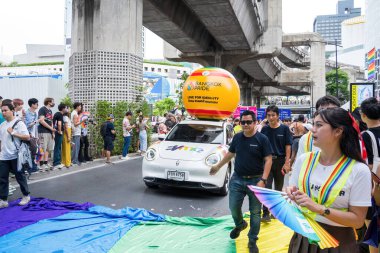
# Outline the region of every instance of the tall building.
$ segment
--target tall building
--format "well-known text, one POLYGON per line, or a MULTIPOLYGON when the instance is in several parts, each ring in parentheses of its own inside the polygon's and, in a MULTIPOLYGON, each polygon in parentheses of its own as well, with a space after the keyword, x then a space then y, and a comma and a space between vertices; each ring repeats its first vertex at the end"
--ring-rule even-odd
POLYGON ((313 31, 321 34, 323 38, 327 41, 334 41, 336 40, 338 44, 341 44, 342 39, 341 30, 341 24, 344 20, 359 16, 361 15, 361 8, 354 8, 354 0, 338 0, 336 8, 336 14, 328 15, 320 15, 315 18, 313 26, 313 31))
POLYGON ((380 21, 379 17, 380 9, 379 0, 366 0, 366 12, 365 19, 366 17, 365 30, 365 53, 368 81, 375 83, 375 96, 380 100, 380 32, 379 34, 380 21))

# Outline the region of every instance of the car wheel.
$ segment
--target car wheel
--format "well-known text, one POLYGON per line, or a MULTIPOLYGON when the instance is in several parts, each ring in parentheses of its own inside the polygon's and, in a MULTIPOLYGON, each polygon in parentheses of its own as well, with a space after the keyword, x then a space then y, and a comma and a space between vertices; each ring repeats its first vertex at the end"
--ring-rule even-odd
POLYGON ((226 173, 225 180, 223 187, 221 187, 217 193, 217 194, 221 196, 225 196, 228 195, 229 189, 230 173, 230 169, 228 168, 226 173))
POLYGON ((158 185, 153 183, 145 182, 144 182, 147 187, 150 188, 158 188, 158 185))

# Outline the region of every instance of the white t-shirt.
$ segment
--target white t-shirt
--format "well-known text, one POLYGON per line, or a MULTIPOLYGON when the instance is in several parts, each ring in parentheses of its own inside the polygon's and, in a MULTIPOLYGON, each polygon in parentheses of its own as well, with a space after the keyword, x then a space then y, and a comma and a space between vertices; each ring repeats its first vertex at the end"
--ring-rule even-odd
MULTIPOLYGON (((301 137, 299 141, 297 155, 296 154, 296 159, 298 159, 301 155, 305 154, 305 145, 307 140, 307 136, 308 134, 309 133, 305 134, 301 137)), ((312 146, 312 152, 315 152, 320 150, 321 149, 313 145, 312 146)))
POLYGON ((81 127, 80 123, 76 128, 75 126, 74 117, 75 115, 78 116, 78 114, 76 110, 73 110, 71 114, 72 129, 73 135, 74 136, 80 136, 81 134, 81 127))
MULTIPOLYGON (((12 136, 8 133, 7 129, 13 126, 16 121, 20 119, 16 118, 10 122, 4 121, 0 126, 0 137, 1 145, 0 160, 10 160, 17 159, 18 155, 16 146, 16 144, 18 148, 21 144, 20 138, 14 137, 14 142, 12 142, 12 136)), ((29 135, 29 133, 26 126, 24 122, 21 121, 17 123, 18 124, 14 127, 14 131, 21 134, 25 135, 29 135)))
MULTIPOLYGON (((342 194, 338 196, 332 204, 331 207, 336 209, 347 208, 350 206, 360 206, 362 207, 371 206, 371 174, 368 166, 357 161, 353 166, 352 171, 347 180, 346 183, 341 192, 342 194)), ((317 187, 312 187, 311 194, 315 197, 317 197, 320 188, 334 169, 336 165, 324 166, 318 163, 311 175, 310 180, 310 184, 317 187)), ((308 158, 307 154, 304 154, 296 160, 289 183, 290 186, 298 186, 298 179, 304 160, 308 158)), ((334 222, 322 216, 318 215, 316 217, 316 221, 330 225, 343 227, 342 225, 334 222)))
POLYGON ((72 128, 72 124, 70 118, 67 116, 63 116, 63 122, 68 124, 67 125, 67 126, 64 127, 71 128, 72 128))
POLYGON ((128 129, 126 128, 131 126, 128 118, 126 117, 124 117, 123 122, 123 127, 122 125, 123 131, 123 136, 126 137, 131 136, 130 132, 127 130, 128 129))

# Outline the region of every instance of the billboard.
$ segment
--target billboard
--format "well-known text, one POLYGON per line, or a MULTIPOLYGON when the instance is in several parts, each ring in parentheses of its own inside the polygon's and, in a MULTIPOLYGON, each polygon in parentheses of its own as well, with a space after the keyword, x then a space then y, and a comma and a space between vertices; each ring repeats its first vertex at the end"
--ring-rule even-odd
MULTIPOLYGON (((286 118, 292 118, 291 109, 279 109, 279 116, 280 120, 282 120, 286 118)), ((266 117, 266 109, 262 108, 258 108, 260 109, 257 109, 257 119, 260 120, 264 120, 266 117)))
POLYGON ((359 107, 362 102, 363 101, 368 98, 373 97, 374 97, 374 83, 351 83, 350 86, 350 108, 351 112, 355 110, 355 108, 359 107))
POLYGON ((233 115, 234 118, 240 118, 241 114, 246 110, 248 110, 253 111, 257 116, 257 108, 254 106, 238 106, 235 111, 233 115))

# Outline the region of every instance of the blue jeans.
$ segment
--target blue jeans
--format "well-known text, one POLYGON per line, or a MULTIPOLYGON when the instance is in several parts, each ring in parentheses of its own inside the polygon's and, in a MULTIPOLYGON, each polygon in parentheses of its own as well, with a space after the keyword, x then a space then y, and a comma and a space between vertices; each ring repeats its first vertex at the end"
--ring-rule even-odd
POLYGON ((245 197, 247 194, 249 199, 250 221, 250 230, 248 234, 249 241, 257 241, 260 228, 260 217, 262 205, 251 190, 246 186, 251 185, 256 185, 259 181, 261 177, 246 179, 239 177, 235 172, 231 178, 229 188, 229 207, 236 227, 242 227, 243 223, 242 205, 245 197))
POLYGON ((78 159, 80 147, 80 135, 76 135, 74 136, 73 136, 72 140, 75 145, 74 146, 72 149, 72 162, 73 164, 77 164, 79 163, 78 159))
POLYGON ((122 155, 124 157, 126 157, 128 153, 130 144, 131 142, 131 136, 126 136, 128 137, 124 137, 124 141, 122 155))
POLYGON ((61 135, 56 133, 55 136, 55 144, 54 149, 53 162, 53 166, 56 166, 61 164, 62 145, 63 137, 62 135, 61 135))
POLYGON ((140 131, 139 135, 140 145, 140 150, 145 152, 147 149, 147 134, 146 130, 142 130, 144 131, 140 131))

